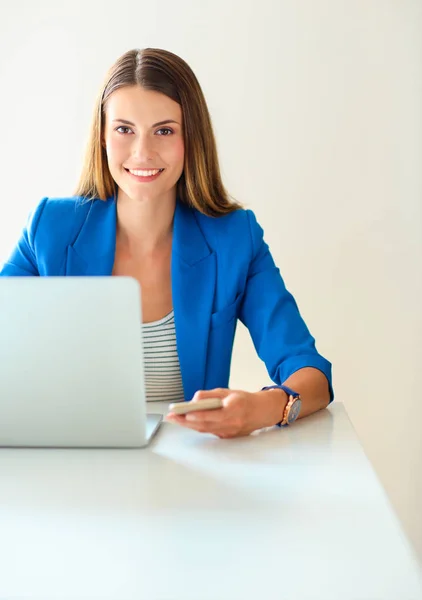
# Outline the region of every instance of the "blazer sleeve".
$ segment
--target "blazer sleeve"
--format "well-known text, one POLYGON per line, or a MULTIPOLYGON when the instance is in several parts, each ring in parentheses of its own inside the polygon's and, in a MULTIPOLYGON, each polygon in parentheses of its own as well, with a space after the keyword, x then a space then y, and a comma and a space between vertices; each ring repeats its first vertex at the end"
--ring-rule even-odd
POLYGON ((303 367, 314 367, 324 373, 328 380, 330 392, 330 402, 334 397, 331 370, 331 363, 317 352, 315 342, 300 313, 294 297, 288 291, 266 243, 263 238, 263 230, 256 220, 254 212, 247 210, 252 246, 252 259, 249 266, 245 291, 240 311, 239 318, 248 329, 258 355, 266 365, 269 375, 276 385, 280 385, 292 374, 303 367))
POLYGON ((48 198, 44 198, 38 204, 30 213, 26 224, 16 245, 8 259, 0 268, 0 276, 38 276, 39 274, 35 249, 35 238, 41 216, 48 198))

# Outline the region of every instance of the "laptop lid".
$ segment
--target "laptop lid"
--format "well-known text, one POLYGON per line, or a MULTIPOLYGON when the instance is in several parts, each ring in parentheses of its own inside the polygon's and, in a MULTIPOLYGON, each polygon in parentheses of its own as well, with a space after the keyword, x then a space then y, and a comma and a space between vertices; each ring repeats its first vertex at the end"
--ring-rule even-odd
POLYGON ((147 444, 146 423, 146 409, 142 353, 141 299, 139 282, 129 277, 13 277, 0 279, 0 446, 103 447, 141 447, 147 444))

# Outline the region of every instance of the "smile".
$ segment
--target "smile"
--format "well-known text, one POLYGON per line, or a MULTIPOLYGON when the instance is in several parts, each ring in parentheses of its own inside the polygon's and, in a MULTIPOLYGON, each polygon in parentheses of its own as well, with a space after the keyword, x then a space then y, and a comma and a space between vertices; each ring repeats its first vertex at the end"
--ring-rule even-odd
POLYGON ((136 181, 146 183, 153 181, 159 177, 164 170, 164 169, 137 170, 131 169, 125 169, 131 178, 136 181))
POLYGON ((164 169, 141 170, 137 170, 127 169, 130 173, 137 176, 146 177, 155 175, 158 173, 163 171, 164 169))

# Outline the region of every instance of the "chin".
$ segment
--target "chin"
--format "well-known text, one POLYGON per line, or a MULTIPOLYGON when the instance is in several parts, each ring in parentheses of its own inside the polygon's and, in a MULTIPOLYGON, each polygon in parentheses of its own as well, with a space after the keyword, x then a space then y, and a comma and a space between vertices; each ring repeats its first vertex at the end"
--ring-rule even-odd
POLYGON ((170 190, 145 191, 143 192, 140 190, 134 190, 122 189, 123 193, 130 199, 135 202, 140 203, 147 203, 158 202, 165 197, 168 196, 170 190))

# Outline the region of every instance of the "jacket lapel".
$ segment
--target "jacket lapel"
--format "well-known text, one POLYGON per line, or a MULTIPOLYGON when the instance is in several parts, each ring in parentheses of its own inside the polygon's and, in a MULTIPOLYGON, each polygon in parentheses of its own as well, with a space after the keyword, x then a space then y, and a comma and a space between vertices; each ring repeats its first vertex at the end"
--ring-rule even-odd
MULTIPOLYGON (((208 339, 214 295, 216 274, 216 255, 208 246, 192 209, 177 201, 174 219, 171 268, 173 305, 175 318, 176 338, 185 398, 189 400, 198 389, 203 389, 205 383, 208 339)), ((116 200, 113 196, 104 201, 95 201, 87 205, 79 206, 76 210, 81 210, 81 224, 79 233, 74 243, 67 248, 66 276, 111 276, 115 255, 116 231, 116 200)))
POLYGON ((115 197, 111 196, 105 201, 95 201, 85 204, 76 206, 76 216, 84 220, 74 243, 67 248, 66 276, 104 276, 111 275, 114 263, 116 236, 116 206, 115 197))
POLYGON ((172 290, 175 321, 177 346, 182 376, 185 399, 190 400, 196 391, 204 388, 206 372, 208 339, 214 295, 216 274, 216 259, 215 252, 211 251, 198 224, 193 210, 178 201, 174 219, 172 261, 172 290))

